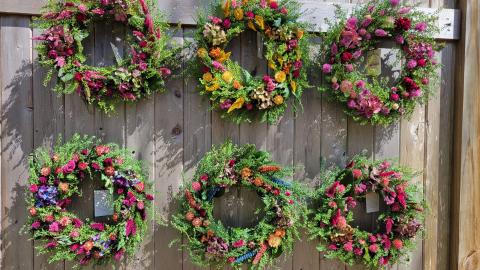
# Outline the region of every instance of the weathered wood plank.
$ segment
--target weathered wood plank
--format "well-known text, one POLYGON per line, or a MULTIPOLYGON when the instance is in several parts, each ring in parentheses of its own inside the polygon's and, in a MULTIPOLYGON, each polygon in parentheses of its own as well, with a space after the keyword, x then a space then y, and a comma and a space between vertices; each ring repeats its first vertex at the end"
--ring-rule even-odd
MULTIPOLYGON (((33 112, 34 116, 33 120, 34 126, 34 148, 43 147, 52 148, 55 144, 59 136, 63 136, 64 128, 64 97, 56 94, 51 89, 55 83, 54 80, 45 87, 43 85, 43 81, 46 73, 36 60, 37 56, 37 52, 33 49, 33 56, 34 60, 33 67, 33 112)), ((60 262, 55 264, 48 264, 48 255, 42 255, 34 254, 34 269, 52 269, 59 270, 64 269, 64 263, 60 262)), ((33 36, 36 36, 40 34, 40 29, 33 29, 33 36)), ((39 42, 33 41, 33 47, 39 42)))
MULTIPOLYGON (((155 203, 161 218, 168 222, 170 215, 174 214, 178 207, 178 203, 175 199, 176 194, 178 193, 182 184, 184 128, 184 116, 183 118, 184 98, 185 94, 183 77, 179 77, 174 80, 169 81, 167 85, 167 92, 155 95, 155 171, 154 177, 156 194, 155 203)), ((156 269, 160 266, 165 269, 181 269, 182 261, 182 250, 176 245, 169 249, 170 242, 181 237, 179 233, 169 226, 163 226, 155 225, 155 248, 154 257, 156 269)), ((183 30, 178 30, 173 33, 174 40, 179 44, 183 44, 183 30)))
MULTIPOLYGON (((197 87, 197 78, 189 78, 185 80, 184 108, 183 113, 185 130, 183 143, 184 147, 183 156, 183 165, 186 179, 190 179, 194 174, 197 164, 206 152, 209 150, 212 143, 211 118, 208 101, 200 96, 197 87)), ((192 264, 189 257, 188 253, 185 249, 183 252, 183 270, 192 270, 203 269, 192 264)), ((194 30, 192 29, 184 29, 184 38, 185 42, 192 41, 194 30)))
POLYGON ((27 215, 24 193, 27 189, 28 169, 27 157, 33 149, 34 140, 33 127, 32 59, 31 44, 32 31, 29 27, 31 18, 18 16, 1 16, 0 21, 0 74, 1 108, 1 168, 0 172, 1 176, 0 194, 1 204, 1 241, 0 245, 1 259, 1 269, 9 270, 18 269, 33 269, 33 246, 28 235, 19 233, 26 220, 27 215))
MULTIPOLYGON (((202 0, 196 1, 192 0, 158 0, 159 8, 167 17, 168 22, 175 24, 196 25, 196 18, 198 11, 209 5, 207 0, 202 0)), ((332 3, 321 2, 316 0, 299 0, 303 5, 302 10, 305 11, 301 20, 315 25, 315 31, 326 31, 328 27, 325 23, 325 18, 334 18, 336 10, 332 3)), ((449 9, 442 9, 439 14, 438 24, 441 31, 436 37, 440 39, 449 39, 458 40, 460 37, 460 20, 461 15, 459 10, 449 9)), ((28 15, 38 15, 45 0, 23 0, 20 2, 16 2, 8 0, 0 0, 0 13, 8 13, 28 15)), ((346 3, 341 5, 342 8, 350 12, 356 5, 346 3)), ((436 12, 436 9, 422 8, 418 9, 430 13, 436 12)))
POLYGON ((455 102, 456 106, 455 113, 455 150, 453 158, 454 162, 454 174, 452 200, 452 220, 451 249, 452 256, 450 265, 450 269, 469 270, 478 269, 480 265, 480 232, 478 228, 478 221, 480 217, 480 180, 480 168, 479 164, 480 154, 480 108, 477 104, 480 104, 480 45, 479 41, 480 33, 480 2, 475 0, 462 0, 457 2, 464 13, 463 24, 465 33, 457 47, 457 52, 455 76, 455 102))

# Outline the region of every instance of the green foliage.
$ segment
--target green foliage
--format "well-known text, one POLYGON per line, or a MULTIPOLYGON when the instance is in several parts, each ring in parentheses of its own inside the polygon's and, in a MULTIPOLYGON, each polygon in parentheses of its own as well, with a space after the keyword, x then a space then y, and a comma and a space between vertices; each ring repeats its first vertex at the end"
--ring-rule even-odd
POLYGON ((262 7, 259 1, 250 1, 235 7, 231 6, 231 1, 216 0, 205 14, 199 14, 197 21, 198 28, 195 34, 195 39, 198 52, 198 59, 197 69, 207 67, 208 71, 204 70, 200 80, 200 93, 208 97, 212 102, 212 108, 221 111, 221 117, 237 123, 252 121, 259 118, 261 122, 275 123, 283 114, 287 106, 287 101, 293 96, 292 106, 296 109, 303 91, 308 86, 306 70, 310 62, 308 55, 309 39, 306 30, 310 26, 298 22, 300 5, 297 1, 286 0, 278 1, 278 8, 262 7), (230 52, 225 51, 229 43, 246 31, 254 31, 262 36, 264 55, 268 65, 271 76, 265 74, 256 77, 241 67, 240 63, 230 59, 230 52), (252 12, 255 17, 248 17, 247 12, 252 12), (266 77, 270 82, 265 81, 266 77))
POLYGON ((30 186, 26 198, 26 204, 29 209, 29 217, 24 227, 24 231, 31 234, 37 245, 37 249, 40 254, 49 254, 49 262, 79 259, 78 264, 86 264, 93 260, 95 264, 109 264, 114 257, 124 253, 131 255, 136 252, 148 229, 148 224, 145 219, 147 215, 153 214, 150 194, 152 185, 148 181, 145 171, 140 162, 133 157, 130 151, 120 148, 115 144, 103 144, 94 137, 75 135, 63 145, 60 138, 53 150, 38 148, 29 159, 29 182, 30 186), (89 219, 82 221, 73 213, 66 209, 74 195, 81 196, 80 182, 89 180, 101 181, 102 185, 113 197, 112 203, 115 214, 105 223, 97 223, 89 219), (127 231, 132 228, 132 220, 137 232, 127 235, 127 231), (103 228, 94 227, 96 225, 103 228))
POLYGON ((321 240, 318 250, 324 252, 327 258, 338 259, 348 264, 363 264, 371 269, 385 268, 387 264, 402 263, 404 259, 415 246, 415 236, 421 233, 423 229, 420 225, 424 220, 423 210, 426 206, 422 196, 421 186, 411 182, 416 175, 411 169, 384 161, 377 161, 373 162, 365 156, 355 156, 345 169, 335 168, 324 170, 321 176, 321 183, 314 196, 317 205, 315 210, 311 210, 308 228, 311 238, 321 240), (372 232, 363 231, 350 225, 354 219, 352 210, 358 202, 365 200, 366 195, 371 192, 379 193, 386 205, 386 210, 378 217, 376 230, 372 232), (375 252, 369 249, 374 244, 379 250, 375 252), (387 221, 392 221, 392 228, 388 229, 387 221), (400 202, 403 195, 405 202, 405 208, 400 202), (400 241, 400 246, 393 244, 400 241), (371 237, 376 237, 373 242, 371 237))
POLYGON ((291 251, 294 241, 298 236, 298 229, 304 224, 302 218, 306 212, 303 199, 307 193, 304 188, 297 183, 280 180, 292 175, 292 169, 283 169, 271 161, 268 152, 258 151, 254 145, 237 146, 228 142, 209 151, 200 162, 192 180, 185 183, 183 194, 178 197, 182 204, 180 212, 173 217, 172 226, 185 235, 188 240, 185 246, 189 251, 193 262, 202 266, 208 265, 219 268, 229 265, 239 270, 243 264, 249 265, 250 269, 262 269, 266 266, 272 264, 281 253, 291 251), (213 196, 219 197, 232 186, 244 186, 256 191, 264 205, 263 211, 266 215, 254 228, 232 228, 226 227, 213 217, 213 196), (263 244, 268 247, 259 261, 253 262, 255 256, 242 260, 238 260, 244 255, 249 253, 256 254, 263 244), (218 250, 218 243, 224 243, 223 250, 218 250))
POLYGON ((361 124, 388 125, 403 117, 409 118, 418 104, 424 104, 432 95, 438 80, 438 71, 440 66, 430 54, 441 49, 442 45, 436 42, 434 38, 435 34, 439 32, 436 22, 438 18, 438 13, 428 14, 417 10, 409 11, 412 7, 404 5, 393 6, 389 0, 371 0, 354 9, 353 14, 349 16, 338 7, 335 20, 326 20, 330 30, 322 35, 321 53, 316 60, 318 66, 327 65, 331 66, 331 71, 325 72, 325 85, 318 87, 320 91, 326 93, 329 99, 345 105, 345 113, 361 124), (399 48, 395 61, 389 63, 390 67, 401 66, 399 78, 385 78, 372 69, 368 63, 372 59, 369 55, 373 53, 384 39, 393 39, 399 48), (342 57, 343 53, 359 54, 358 58, 345 61, 342 57), (417 63, 419 59, 426 60, 424 65, 417 64, 414 68, 408 68, 408 62, 413 60, 417 63), (357 21, 354 28, 350 27, 348 20, 353 18, 357 21), (417 24, 426 24, 426 30, 417 30, 417 24), (414 80, 415 86, 406 83, 405 78, 414 80), (375 32, 380 30, 385 32, 385 37, 375 32), (399 20, 406 20, 403 29, 399 20), (358 86, 358 82, 365 82, 365 87, 358 86), (349 87, 343 82, 348 82, 354 85, 349 87), (432 47, 426 53, 425 47, 432 47), (352 64, 352 70, 346 67, 352 64), (421 92, 413 91, 418 88, 421 92))
POLYGON ((41 42, 36 46, 40 64, 49 69, 44 83, 51 81, 53 72, 56 72, 58 79, 54 90, 61 94, 70 94, 77 91, 87 103, 96 105, 103 111, 107 113, 114 112, 116 106, 124 101, 131 102, 147 97, 156 92, 162 92, 166 90, 165 86, 168 70, 179 67, 177 60, 180 54, 180 47, 172 42, 170 36, 166 33, 169 26, 164 20, 162 15, 155 9, 154 1, 147 0, 148 16, 142 9, 140 1, 134 0, 127 0, 122 3, 113 2, 105 6, 99 1, 71 0, 69 6, 63 1, 49 0, 42 12, 42 16, 34 20, 33 26, 42 30, 42 34, 37 38, 41 42), (105 67, 96 67, 86 64, 87 58, 84 52, 83 42, 90 34, 93 24, 97 22, 111 22, 123 24, 128 28, 126 56, 121 57, 117 49, 112 45, 116 61, 116 65, 105 67), (146 19, 150 15, 152 19, 152 28, 147 27, 146 19))

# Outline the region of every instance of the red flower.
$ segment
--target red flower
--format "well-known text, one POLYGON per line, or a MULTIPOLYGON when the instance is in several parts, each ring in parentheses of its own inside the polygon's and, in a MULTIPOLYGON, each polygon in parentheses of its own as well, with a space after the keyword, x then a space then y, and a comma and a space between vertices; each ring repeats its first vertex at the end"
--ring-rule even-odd
POLYGON ((396 28, 401 29, 405 31, 408 31, 411 27, 411 23, 410 19, 403 17, 399 17, 395 22, 396 28))
POLYGON ((30 192, 35 193, 38 191, 38 186, 36 184, 32 184, 31 186, 30 184, 30 192))
POLYGON ((352 171, 353 177, 356 179, 358 179, 363 176, 361 175, 363 174, 361 170, 359 169, 355 169, 353 170, 352 171))
POLYGON ((343 54, 342 52, 341 58, 342 62, 347 62, 353 59, 353 57, 352 53, 348 52, 344 52, 343 54))
POLYGON ((80 170, 84 170, 88 167, 88 163, 84 162, 79 162, 78 167, 80 170))
POLYGON ((394 223, 392 218, 388 217, 386 220, 386 233, 389 234, 392 230, 393 225, 394 223))
POLYGON ((270 8, 273 9, 278 9, 278 7, 279 7, 277 2, 275 1, 271 1, 270 4, 270 8))
POLYGON ((403 243, 402 240, 398 239, 394 239, 392 242, 392 243, 395 248, 395 249, 399 250, 403 247, 403 243))

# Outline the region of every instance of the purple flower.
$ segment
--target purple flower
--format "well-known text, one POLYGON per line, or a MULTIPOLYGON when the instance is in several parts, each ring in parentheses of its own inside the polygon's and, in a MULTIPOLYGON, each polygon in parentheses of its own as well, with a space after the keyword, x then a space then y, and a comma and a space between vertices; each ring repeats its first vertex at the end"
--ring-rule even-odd
POLYGON ((428 25, 424 22, 419 22, 421 23, 417 23, 415 26, 415 29, 420 32, 422 32, 426 30, 427 26, 428 25))
POLYGON ((68 174, 73 172, 75 170, 76 166, 75 161, 71 160, 66 164, 66 165, 62 167, 62 170, 64 174, 68 174))
POLYGON ((413 59, 410 59, 407 63, 407 67, 410 69, 412 69, 416 67, 417 65, 417 61, 413 59))
POLYGON ((358 50, 353 53, 353 57, 354 59, 358 59, 360 56, 361 58, 362 52, 361 50, 358 50))
POLYGON ((322 68, 323 73, 330 73, 332 69, 331 65, 326 63, 326 64, 323 65, 322 68))
POLYGON ((56 187, 54 186, 41 186, 38 191, 36 198, 36 205, 37 207, 41 207, 51 205, 56 205, 57 201, 57 194, 58 192, 56 187))
POLYGON ((381 29, 376 29, 375 31, 375 35, 379 37, 384 37, 388 35, 388 34, 385 30, 381 29))

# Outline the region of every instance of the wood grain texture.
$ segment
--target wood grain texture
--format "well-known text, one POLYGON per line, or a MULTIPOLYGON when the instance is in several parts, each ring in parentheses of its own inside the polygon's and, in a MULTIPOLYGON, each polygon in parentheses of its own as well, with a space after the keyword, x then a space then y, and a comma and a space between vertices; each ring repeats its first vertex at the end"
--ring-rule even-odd
POLYGON ((480 108, 479 104, 480 100, 480 40, 480 2, 473 0, 462 0, 457 2, 464 13, 462 25, 466 31, 457 48, 457 56, 455 78, 456 99, 455 120, 454 180, 452 203, 453 218, 452 223, 451 251, 453 255, 450 265, 450 269, 471 270, 480 268, 480 232, 478 228, 478 221, 480 217, 480 167, 478 161, 480 157, 480 108))
POLYGON ((0 58, 1 122, 1 164, 1 196, 1 244, 0 248, 2 257, 0 268, 5 270, 22 269, 33 269, 33 243, 28 240, 30 236, 19 233, 27 218, 27 212, 23 194, 27 188, 28 170, 27 158, 33 147, 33 101, 31 37, 32 31, 29 26, 31 18, 19 16, 1 16, 0 21, 0 58))

